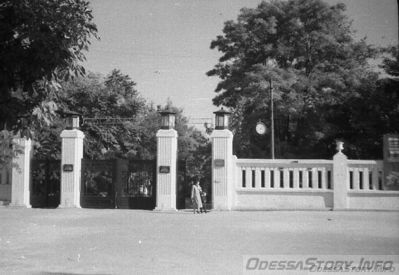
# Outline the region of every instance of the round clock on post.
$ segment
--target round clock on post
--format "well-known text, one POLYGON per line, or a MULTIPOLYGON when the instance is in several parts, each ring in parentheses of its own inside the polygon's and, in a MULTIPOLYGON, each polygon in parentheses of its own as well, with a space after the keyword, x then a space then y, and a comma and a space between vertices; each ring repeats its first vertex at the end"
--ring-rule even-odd
POLYGON ((267 129, 265 124, 263 122, 259 121, 256 125, 256 131, 259 135, 263 135, 265 134, 267 129))

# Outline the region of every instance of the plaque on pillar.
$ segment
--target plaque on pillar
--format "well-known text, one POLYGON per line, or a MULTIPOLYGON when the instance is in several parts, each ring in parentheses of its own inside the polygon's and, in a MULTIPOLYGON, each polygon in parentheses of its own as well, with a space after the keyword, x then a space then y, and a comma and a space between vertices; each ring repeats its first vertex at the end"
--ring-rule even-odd
POLYGON ((224 159, 215 159, 214 162, 215 167, 223 167, 225 166, 225 162, 224 159))
POLYGON ((159 169, 159 173, 162 174, 169 174, 170 172, 170 166, 160 166, 159 169))
POLYGON ((66 172, 72 172, 73 170, 73 164, 64 164, 63 167, 63 171, 66 172))

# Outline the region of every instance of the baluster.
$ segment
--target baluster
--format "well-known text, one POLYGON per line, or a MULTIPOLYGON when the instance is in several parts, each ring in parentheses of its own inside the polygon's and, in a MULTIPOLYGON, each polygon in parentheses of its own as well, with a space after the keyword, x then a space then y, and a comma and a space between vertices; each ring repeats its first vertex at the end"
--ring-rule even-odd
POLYGON ((265 171, 265 188, 270 189, 270 168, 266 168, 265 171))
POLYGON ((354 190, 358 190, 360 189, 359 174, 359 168, 354 168, 353 171, 353 188, 354 190))
POLYGON ((287 168, 283 168, 283 188, 286 189, 290 188, 289 181, 290 181, 289 174, 289 169, 287 168))
POLYGON ((312 168, 312 189, 318 189, 318 169, 316 168, 312 168))
POLYGON ((274 188, 280 188, 280 170, 277 168, 272 169, 274 170, 274 188))
POLYGON ((261 188, 261 171, 259 167, 256 167, 255 170, 255 188, 257 189, 261 188))
POLYGON ((246 188, 250 188, 248 189, 252 188, 252 168, 250 167, 246 167, 246 188))
POLYGON ((293 187, 296 189, 300 188, 299 187, 299 170, 298 168, 294 168, 293 171, 293 187))
POLYGON ((369 190, 369 171, 368 167, 362 169, 363 175, 362 174, 363 178, 363 190, 369 190))
POLYGON ((323 167, 321 169, 321 188, 324 190, 328 189, 327 188, 327 174, 326 169, 327 168, 323 167))
POLYGON ((308 174, 309 170, 306 168, 304 169, 303 170, 303 187, 304 189, 308 189, 309 187, 309 172, 308 174))

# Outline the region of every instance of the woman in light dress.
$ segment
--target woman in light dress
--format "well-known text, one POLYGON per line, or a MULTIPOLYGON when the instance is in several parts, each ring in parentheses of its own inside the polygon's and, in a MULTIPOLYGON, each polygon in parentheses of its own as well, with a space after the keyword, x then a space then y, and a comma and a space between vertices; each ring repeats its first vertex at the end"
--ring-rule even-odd
POLYGON ((193 205, 194 214, 196 213, 200 213, 200 209, 203 207, 201 197, 201 188, 199 184, 199 180, 197 180, 195 184, 193 184, 191 192, 191 198, 193 205))

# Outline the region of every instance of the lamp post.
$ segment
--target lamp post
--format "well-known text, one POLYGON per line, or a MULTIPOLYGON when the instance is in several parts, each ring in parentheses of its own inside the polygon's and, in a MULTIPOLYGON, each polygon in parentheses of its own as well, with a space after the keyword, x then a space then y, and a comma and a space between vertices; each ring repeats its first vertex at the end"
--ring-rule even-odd
POLYGON ((214 112, 215 116, 215 130, 221 130, 228 129, 228 123, 231 112, 224 110, 223 107, 218 111, 216 111, 214 112))
POLYGON ((271 158, 274 159, 275 159, 275 152, 274 130, 274 113, 273 96, 273 92, 272 81, 270 77, 269 81, 270 93, 270 105, 271 115, 270 113, 271 121, 271 158))
MULTIPOLYGON (((275 148, 274 129, 274 112, 273 95, 272 76, 271 74, 269 78, 270 99, 270 111, 271 129, 270 133, 271 153, 271 159, 275 159, 275 148)), ((268 58, 267 59, 264 65, 268 67, 269 69, 273 70, 276 66, 276 60, 268 58)))
POLYGON ((80 128, 81 114, 79 113, 67 110, 62 110, 57 112, 64 118, 65 124, 65 129, 67 130, 78 129, 80 128))
POLYGON ((161 116, 161 129, 165 129, 166 130, 170 129, 174 129, 175 125, 175 118, 176 112, 172 111, 173 110, 165 109, 167 110, 159 111, 159 112, 161 116))

